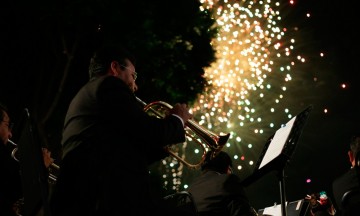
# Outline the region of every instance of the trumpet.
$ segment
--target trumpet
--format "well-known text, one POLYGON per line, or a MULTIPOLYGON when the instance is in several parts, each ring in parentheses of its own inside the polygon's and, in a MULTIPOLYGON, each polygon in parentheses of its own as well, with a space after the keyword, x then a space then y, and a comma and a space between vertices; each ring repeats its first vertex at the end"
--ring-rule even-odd
MULTIPOLYGON (((168 147, 165 148, 171 156, 172 156, 182 163, 190 168, 195 169, 199 168, 205 159, 205 156, 207 152, 207 147, 212 153, 212 158, 216 156, 222 149, 226 143, 229 138, 230 134, 231 133, 218 135, 204 128, 200 125, 194 121, 190 119, 185 123, 186 129, 186 137, 191 140, 192 140, 199 145, 203 152, 201 159, 198 163, 191 163, 187 161, 180 157, 177 153, 173 151, 168 147)), ((173 108, 170 104, 162 101, 156 101, 148 104, 143 101, 136 96, 137 101, 143 106, 144 111, 150 115, 155 116, 159 118, 165 118, 167 113, 173 108)))
MULTIPOLYGON (((8 143, 9 143, 16 147, 13 149, 11 153, 11 157, 16 161, 19 162, 19 160, 16 156, 16 154, 18 150, 17 144, 11 140, 9 139, 8 138, 8 143)), ((49 166, 48 168, 49 170, 50 171, 57 171, 61 168, 58 165, 52 162, 49 166)), ((49 172, 49 176, 48 176, 50 181, 55 182, 56 182, 57 176, 53 174, 50 172, 49 172)))

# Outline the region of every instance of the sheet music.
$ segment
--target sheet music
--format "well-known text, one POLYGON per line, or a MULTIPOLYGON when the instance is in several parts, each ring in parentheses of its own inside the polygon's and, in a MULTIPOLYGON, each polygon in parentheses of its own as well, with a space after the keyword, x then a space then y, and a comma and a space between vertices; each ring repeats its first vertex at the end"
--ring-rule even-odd
MULTIPOLYGON (((280 204, 270 207, 266 207, 263 212, 263 215, 280 216, 282 216, 282 212, 281 209, 282 209, 280 204)), ((286 204, 284 205, 287 205, 287 201, 286 204)))
POLYGON ((287 122, 285 126, 278 129, 275 134, 264 156, 258 169, 262 168, 264 166, 280 155, 286 142, 288 138, 295 121, 296 117, 296 116, 291 119, 291 120, 287 122))

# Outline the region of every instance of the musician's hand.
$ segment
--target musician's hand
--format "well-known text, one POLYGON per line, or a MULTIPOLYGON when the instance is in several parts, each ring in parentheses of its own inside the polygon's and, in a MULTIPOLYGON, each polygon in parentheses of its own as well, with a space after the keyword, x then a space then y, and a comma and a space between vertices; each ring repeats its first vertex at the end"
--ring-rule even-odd
POLYGON ((186 104, 184 104, 176 103, 170 112, 170 114, 174 114, 180 117, 183 121, 185 124, 189 119, 193 118, 193 115, 190 113, 188 108, 186 104))
POLYGON ((317 197, 313 194, 309 195, 308 194, 305 198, 306 200, 310 202, 310 206, 312 207, 317 205, 319 202, 316 198, 317 197))
POLYGON ((54 161, 53 157, 52 159, 51 156, 51 152, 46 148, 42 148, 43 157, 45 166, 46 168, 50 168, 49 167, 54 161))
POLYGON ((13 204, 12 209, 14 213, 14 215, 18 216, 22 216, 23 214, 24 203, 24 199, 22 198, 18 200, 13 204))

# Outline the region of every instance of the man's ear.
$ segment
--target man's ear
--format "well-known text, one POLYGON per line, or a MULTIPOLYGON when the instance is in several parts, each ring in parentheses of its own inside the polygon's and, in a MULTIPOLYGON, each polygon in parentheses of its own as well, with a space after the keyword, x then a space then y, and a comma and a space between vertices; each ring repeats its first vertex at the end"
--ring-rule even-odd
POLYGON ((232 174, 233 172, 233 170, 231 166, 228 166, 226 174, 227 173, 228 174, 232 174))
POLYGON ((112 61, 110 65, 109 71, 110 75, 114 76, 118 76, 119 74, 118 69, 117 71, 118 63, 117 61, 112 61))
POLYGON ((352 152, 352 151, 349 150, 348 153, 350 163, 353 165, 355 158, 352 152))

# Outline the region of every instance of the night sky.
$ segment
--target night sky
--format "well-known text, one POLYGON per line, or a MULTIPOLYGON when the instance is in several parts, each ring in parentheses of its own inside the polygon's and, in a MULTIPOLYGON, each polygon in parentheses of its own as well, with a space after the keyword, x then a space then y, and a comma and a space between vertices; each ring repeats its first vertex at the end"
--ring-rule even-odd
MULTIPOLYGON (((296 148, 284 170, 286 199, 291 202, 302 199, 308 194, 325 190, 331 198, 331 184, 334 179, 350 168, 347 153, 350 138, 355 134, 360 134, 359 124, 360 120, 359 96, 357 95, 360 91, 358 62, 359 64, 358 53, 360 46, 357 31, 359 18, 357 8, 349 2, 343 2, 332 0, 300 0, 293 3, 293 9, 287 15, 283 16, 289 28, 294 27, 299 27, 298 49, 305 53, 307 63, 300 69, 304 74, 301 79, 295 82, 293 97, 289 100, 289 104, 296 100, 299 100, 297 109, 292 109, 299 112, 305 107, 312 104, 313 108, 310 114, 299 139, 296 148), (310 17, 306 17, 309 12, 310 17)), ((16 112, 23 107, 22 98, 26 98, 27 93, 22 90, 21 85, 29 85, 26 80, 32 76, 25 73, 21 75, 14 74, 12 67, 17 67, 24 71, 31 66, 7 57, 6 52, 10 52, 14 57, 16 52, 22 57, 30 54, 21 52, 21 47, 17 50, 10 50, 9 45, 1 55, 1 59, 6 63, 5 72, 1 72, 2 77, 1 81, 7 90, 1 92, 1 97, 10 108, 15 108, 16 112), (7 80, 8 76, 13 80, 10 84, 7 80), (19 97, 22 91, 24 96, 19 97)), ((255 209, 263 208, 280 202, 280 195, 279 180, 275 172, 270 172, 246 188, 249 199, 255 209)), ((18 32, 9 31, 3 42, 13 37, 19 37, 18 32)), ((247 178, 242 173, 241 178, 247 178)))

